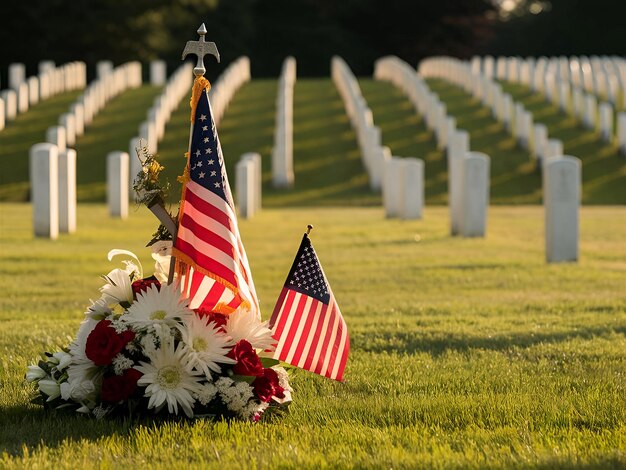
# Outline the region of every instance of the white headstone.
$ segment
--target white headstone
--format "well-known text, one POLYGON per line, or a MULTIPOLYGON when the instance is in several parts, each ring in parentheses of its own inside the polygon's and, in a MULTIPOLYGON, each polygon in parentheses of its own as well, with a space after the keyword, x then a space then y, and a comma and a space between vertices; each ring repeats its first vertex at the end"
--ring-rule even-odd
POLYGON ((236 165, 236 199, 240 217, 247 219, 253 217, 256 209, 255 199, 254 176, 254 163, 248 159, 241 159, 236 165))
POLYGON ((261 155, 255 152, 250 152, 242 155, 241 159, 246 159, 252 161, 253 165, 254 173, 253 178, 254 188, 254 192, 255 212, 260 211, 262 206, 262 159, 261 155))
POLYGON ((17 115, 17 93, 13 90, 5 90, 0 93, 0 98, 3 100, 5 108, 5 118, 7 122, 13 121, 17 115))
POLYGON ((384 171, 383 194, 383 203, 386 217, 389 218, 399 216, 400 202, 402 197, 401 192, 401 183, 403 165, 402 164, 402 158, 397 157, 393 157, 386 161, 384 171))
POLYGON ((490 160, 488 156, 479 152, 469 152, 462 160, 461 190, 462 198, 461 222, 460 232, 463 237, 484 237, 486 232, 487 211, 489 203, 490 167, 490 160))
POLYGON ((38 77, 34 76, 27 79, 29 94, 29 105, 32 106, 39 102, 39 81, 38 77))
POLYGON ((401 195, 399 207, 399 216, 403 219, 418 219, 422 218, 424 202, 424 162, 416 158, 403 158, 402 162, 399 186, 401 186, 401 195))
POLYGON ((388 147, 378 146, 371 150, 372 160, 371 159, 372 170, 369 174, 370 189, 373 191, 381 191, 383 184, 383 178, 386 164, 386 160, 391 159, 391 153, 388 147))
POLYGON ((543 178, 543 185, 545 216, 545 227, 546 259, 548 263, 557 262, 578 261, 579 220, 579 208, 581 196, 581 161, 577 158, 569 156, 548 159, 544 167, 543 178))
POLYGON ((452 134, 450 139, 447 153, 448 175, 448 199, 451 227, 451 235, 457 235, 460 233, 461 211, 461 199, 462 195, 461 190, 462 160, 470 149, 469 134, 463 130, 458 130, 452 134))
POLYGON ((534 129, 533 142, 532 154, 539 163, 543 160, 546 146, 548 139, 548 132, 547 127, 543 124, 535 124, 533 128, 534 129))
POLYGON ((54 126, 48 128, 46 134, 46 141, 50 143, 55 145, 59 151, 64 151, 66 148, 66 136, 67 134, 65 128, 60 126, 54 126))
POLYGON ((55 62, 53 61, 45 60, 47 61, 40 61, 38 65, 38 71, 40 75, 48 72, 49 71, 54 70, 55 66, 55 62))
POLYGON ((607 102, 602 102, 599 106, 599 129, 601 136, 602 140, 606 142, 611 142, 613 137, 613 121, 614 117, 613 108, 611 104, 607 102))
POLYGON ((28 111, 29 107, 29 91, 27 82, 22 82, 17 88, 17 101, 18 111, 20 114, 28 111))
POLYGON ((74 233, 76 230, 76 151, 72 149, 67 149, 58 153, 59 202, 59 233, 74 233))
POLYGON ((85 128, 84 117, 84 106, 79 101, 70 106, 70 111, 74 116, 75 129, 75 133, 77 137, 82 136, 84 133, 85 128))
POLYGON ((9 65, 8 72, 8 87, 16 91, 20 85, 26 80, 26 71, 24 63, 14 63, 9 65))
POLYGON ((157 150, 157 139, 156 128, 155 123, 147 121, 141 124, 139 128, 139 136, 146 141, 149 154, 155 154, 157 150))
POLYGON ((105 77, 113 72, 113 63, 110 61, 99 61, 96 65, 96 69, 97 79, 101 79, 105 77))
POLYGON ((0 131, 4 129, 5 127, 5 104, 3 99, 1 97, 0 100, 0 131))
POLYGON ((129 196, 128 192, 129 184, 129 155, 125 152, 112 152, 107 155, 107 201, 111 217, 118 217, 122 219, 126 219, 128 215, 128 206, 129 196))
POLYGON ((166 62, 162 60, 155 60, 150 63, 150 81, 151 85, 156 86, 164 86, 167 80, 166 62))
POLYGON ((66 132, 66 146, 71 147, 75 146, 76 140, 76 122, 74 114, 70 113, 64 113, 59 118, 59 123, 60 127, 64 128, 66 132))
POLYGON ((33 145, 29 151, 31 199, 33 207, 33 217, 34 233, 36 237, 42 237, 56 239, 59 233, 58 168, 58 152, 56 146, 48 143, 42 143, 33 145))
POLYGON ((595 96, 587 93, 584 97, 583 124, 586 128, 591 129, 595 129, 597 120, 597 100, 595 96))

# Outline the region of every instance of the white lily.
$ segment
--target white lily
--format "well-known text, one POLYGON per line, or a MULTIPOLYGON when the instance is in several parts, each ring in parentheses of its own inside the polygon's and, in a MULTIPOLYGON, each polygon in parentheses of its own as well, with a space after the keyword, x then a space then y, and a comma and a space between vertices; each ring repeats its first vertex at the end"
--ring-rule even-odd
POLYGON ((111 261, 116 256, 121 255, 125 255, 131 257, 136 263, 132 261, 123 261, 126 267, 125 271, 132 276, 134 280, 143 278, 143 271, 141 263, 136 255, 130 251, 126 250, 118 249, 114 249, 108 252, 108 260, 111 261))
POLYGON ((41 392, 48 396, 47 402, 51 401, 60 396, 61 392, 59 384, 55 380, 51 379, 44 379, 39 381, 38 385, 41 392))
POLYGON ((72 356, 69 354, 62 351, 60 352, 54 353, 53 356, 55 358, 59 361, 56 367, 57 370, 61 371, 68 367, 71 364, 72 360, 72 356))
POLYGON ((47 376, 47 374, 43 369, 36 365, 31 365, 33 366, 28 366, 28 371, 26 374, 26 378, 27 382, 31 382, 36 381, 42 379, 47 376))
POLYGON ((167 283, 168 279, 171 261, 171 255, 173 243, 172 241, 167 241, 163 240, 155 243, 151 246, 152 253, 152 257, 155 261, 155 270, 154 275, 162 284, 167 283))

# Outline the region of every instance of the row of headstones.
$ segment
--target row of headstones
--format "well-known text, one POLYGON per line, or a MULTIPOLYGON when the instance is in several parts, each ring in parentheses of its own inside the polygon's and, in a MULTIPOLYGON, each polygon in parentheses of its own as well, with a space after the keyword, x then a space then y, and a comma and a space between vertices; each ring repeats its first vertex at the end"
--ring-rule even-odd
POLYGON ((11 64, 8 70, 9 88, 0 92, 0 131, 4 129, 6 123, 14 120, 20 114, 27 112, 30 107, 59 93, 84 88, 86 84, 86 66, 84 62, 71 62, 57 68, 52 61, 44 61, 39 63, 39 75, 26 78, 26 69, 24 64, 20 63, 11 64))
POLYGON ((476 56, 471 59, 472 71, 477 74, 483 74, 490 78, 522 83, 528 86, 534 91, 541 91, 554 82, 563 82, 569 84, 573 88, 579 88, 611 103, 616 107, 626 107, 626 97, 623 93, 626 89, 626 60, 620 57, 595 56, 551 57, 528 58, 524 59, 520 57, 501 57, 495 58, 491 56, 480 57, 476 56), (617 103, 621 93, 622 102, 617 103))
POLYGON ((137 62, 130 62, 113 69, 111 62, 100 62, 97 66, 98 76, 70 106, 68 112, 63 114, 59 118, 58 125, 48 128, 46 132, 46 142, 54 144, 60 152, 74 145, 77 137, 81 136, 92 122, 94 118, 106 105, 111 99, 127 89, 141 87, 141 64, 137 62))
MULTIPOLYGON (((174 72, 167 82, 160 95, 154 98, 153 104, 146 112, 146 120, 139 124, 137 136, 132 138, 129 143, 128 154, 130 158, 130 177, 129 184, 132 188, 134 178, 141 168, 141 164, 137 150, 145 147, 150 154, 156 154, 158 150, 158 143, 163 139, 166 125, 174 111, 178 106, 183 98, 188 95, 192 82, 192 70, 193 66, 189 63, 185 63, 174 72)), ((151 74, 151 83, 160 82, 161 76, 154 77, 151 74)), ((160 75, 163 70, 158 70, 160 75)))
MULTIPOLYGON (((545 230, 546 258, 548 262, 573 261, 578 260, 578 242, 579 226, 578 217, 581 195, 581 161, 577 158, 564 155, 561 141, 547 138, 547 130, 543 124, 532 125, 532 115, 529 116, 520 103, 513 103, 509 95, 503 95, 499 84, 486 77, 473 74, 469 66, 456 59, 446 58, 430 58, 420 63, 419 73, 424 76, 441 78, 462 87, 487 106, 491 107, 492 112, 497 119, 504 123, 522 146, 534 143, 533 152, 542 156, 543 197, 545 210, 545 230), (528 140, 528 129, 534 129, 534 139, 528 140)), ((466 153, 469 148, 469 135, 457 142, 453 141, 448 153, 466 153)), ((452 219, 454 225, 454 210, 451 206, 452 219)), ((455 199, 451 193, 451 203, 455 199)), ((454 173, 454 164, 450 169, 454 173)))
MULTIPOLYGON (((469 143, 469 135, 466 131, 457 129, 455 118, 447 114, 446 106, 411 66, 396 57, 385 57, 376 62, 374 75, 376 79, 390 81, 408 97, 417 112, 424 120, 427 128, 433 133, 439 148, 447 150, 449 203, 451 227, 451 234, 469 237, 484 236, 486 230, 487 210, 489 199, 489 167, 490 161, 488 156, 477 152, 470 152, 469 143)), ((394 196, 387 199, 392 201, 391 207, 393 207, 394 196)))
MULTIPOLYGON (((543 94, 547 101, 555 105, 563 112, 576 118, 588 129, 597 130, 604 142, 611 143, 616 139, 622 153, 626 153, 626 113, 620 112, 617 116, 617 127, 614 122, 614 116, 615 97, 622 89, 616 89, 608 95, 609 102, 604 101, 599 103, 596 95, 606 95, 593 90, 586 93, 584 89, 565 79, 561 79, 558 75, 549 73, 546 68, 537 68, 535 75, 541 79, 531 85, 533 90, 543 94), (539 75, 541 70, 546 70, 545 75, 539 75)), ((513 82, 526 84, 521 75, 509 74, 506 78, 513 82)), ((478 68, 474 58, 471 66, 473 71, 478 68)))
POLYGON ((283 62, 280 76, 278 82, 278 90, 276 102, 276 107, 274 135, 274 145, 272 151, 272 183, 275 188, 288 188, 294 186, 293 153, 293 100, 294 88, 296 80, 296 61, 294 57, 287 57, 283 62))
POLYGON ((457 59, 446 57, 424 59, 419 66, 419 73, 424 76, 440 78, 450 82, 462 88, 491 110, 493 117, 504 125, 505 129, 515 138, 517 143, 521 148, 530 152, 530 156, 536 160, 536 164, 540 169, 543 162, 549 157, 563 154, 563 144, 559 139, 549 139, 547 127, 543 124, 534 122, 533 114, 525 108, 522 103, 514 101, 511 95, 503 92, 501 85, 486 76, 473 74, 469 65, 457 59))
POLYGON ((209 93, 212 114, 216 127, 221 120, 230 102, 241 86, 250 81, 251 77, 250 66, 250 59, 246 56, 242 56, 230 64, 227 69, 222 72, 213 85, 209 93))
POLYGON ((342 99, 347 116, 356 135, 362 162, 368 175, 370 189, 377 192, 383 189, 383 178, 385 162, 391 159, 391 152, 389 148, 381 145, 381 129, 374 124, 373 114, 361 92, 360 87, 356 78, 344 60, 339 57, 335 56, 331 59, 331 77, 342 99))
MULTIPOLYGON (((623 87, 607 86, 598 87, 598 83, 618 83, 617 77, 623 77, 626 72, 626 61, 620 58, 606 59, 602 61, 596 57, 596 67, 587 66, 583 68, 590 71, 587 83, 594 84, 584 88, 579 85, 580 81, 561 77, 561 75, 549 72, 549 67, 537 67, 535 75, 539 78, 530 84, 532 89, 543 94, 547 101, 555 105, 563 112, 576 118, 588 129, 596 130, 600 135, 603 141, 609 143, 616 141, 621 153, 626 155, 626 112, 617 112, 617 126, 615 122, 614 106, 619 93, 626 97, 623 87), (594 79, 599 73, 601 77, 612 77, 610 81, 594 79), (607 97, 608 101, 598 102, 596 95, 607 97), (605 71, 613 68, 612 75, 608 75, 605 71), (611 90, 606 94, 604 90, 611 90), (592 70, 598 70, 595 74, 592 70)), ((482 62, 477 58, 473 58, 471 63, 472 71, 479 70, 488 78, 488 74, 482 71, 489 62, 486 57, 482 62)), ((527 84, 522 74, 505 74, 505 79, 514 82, 527 84)), ((557 64, 557 70, 567 69, 568 62, 566 58, 553 59, 557 64), (564 59, 566 67, 558 67, 564 59)), ((519 62, 517 58, 509 58, 509 61, 519 62)), ((572 64, 578 64, 577 59, 572 59, 572 64)), ((529 63, 528 59, 521 64, 529 63)), ((570 76, 577 77, 577 73, 570 76)))

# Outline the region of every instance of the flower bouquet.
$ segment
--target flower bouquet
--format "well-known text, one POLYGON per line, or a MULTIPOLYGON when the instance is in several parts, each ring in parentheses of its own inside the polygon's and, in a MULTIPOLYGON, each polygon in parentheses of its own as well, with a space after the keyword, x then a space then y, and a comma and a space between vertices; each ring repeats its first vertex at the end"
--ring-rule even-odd
POLYGON ((144 279, 141 264, 133 253, 122 250, 111 250, 109 260, 118 255, 127 255, 123 268, 114 269, 105 276, 100 298, 89 306, 75 339, 65 350, 44 354, 38 364, 29 366, 26 380, 36 383, 39 394, 38 401, 50 408, 67 408, 99 418, 109 414, 143 413, 149 411, 169 415, 178 415, 180 410, 188 417, 223 417, 257 421, 269 407, 285 406, 292 400, 286 370, 278 365, 278 361, 263 355, 272 351, 275 343, 268 325, 247 309, 241 307, 228 315, 190 309, 188 300, 182 296, 177 282, 167 285, 167 272, 170 262, 171 241, 158 241, 152 245, 152 256, 156 261, 154 275, 144 279))

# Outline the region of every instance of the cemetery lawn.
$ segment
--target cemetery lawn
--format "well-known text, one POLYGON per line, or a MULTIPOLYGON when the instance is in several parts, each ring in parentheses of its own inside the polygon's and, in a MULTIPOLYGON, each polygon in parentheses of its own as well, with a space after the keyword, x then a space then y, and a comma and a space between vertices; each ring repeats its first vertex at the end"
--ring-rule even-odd
POLYGON ((0 468, 111 468, 138 467, 169 468, 208 467, 233 468, 339 467, 514 468, 624 468, 626 461, 626 248, 623 241, 626 207, 582 207, 581 212, 581 260, 578 264, 545 265, 543 256, 543 211, 540 206, 490 207, 487 239, 451 239, 447 233, 447 207, 426 207, 424 221, 384 220, 382 208, 355 207, 266 209, 256 218, 239 223, 266 319, 269 315, 308 222, 316 225, 312 239, 351 332, 352 349, 343 385, 302 371, 293 371, 294 403, 284 416, 267 416, 258 424, 199 421, 93 420, 67 414, 47 412, 29 403, 34 391, 23 379, 26 366, 36 360, 39 351, 65 345, 77 330, 89 298, 99 297, 100 275, 115 267, 105 259, 110 248, 127 248, 139 254, 148 273, 153 263, 144 247, 156 224, 146 209, 133 210, 128 221, 110 220, 102 204, 79 205, 77 233, 54 242, 32 238, 30 205, 0 204, 0 275, 5 294, 0 298, 0 468))

